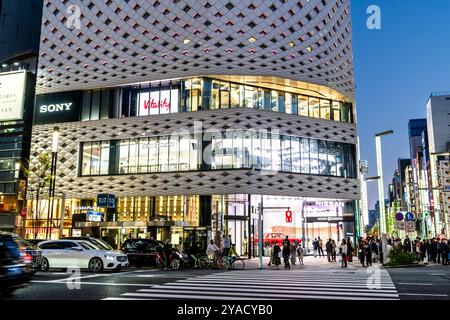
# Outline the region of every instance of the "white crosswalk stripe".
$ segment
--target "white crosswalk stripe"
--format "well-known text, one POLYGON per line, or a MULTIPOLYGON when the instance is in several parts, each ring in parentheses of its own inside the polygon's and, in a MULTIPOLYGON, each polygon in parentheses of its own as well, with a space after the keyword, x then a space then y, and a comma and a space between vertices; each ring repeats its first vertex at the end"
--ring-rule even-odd
POLYGON ((399 300, 399 295, 387 271, 377 268, 375 273, 371 273, 364 270, 333 272, 321 270, 312 270, 308 271, 296 270, 287 271, 283 270, 248 270, 220 273, 191 277, 146 288, 140 289, 134 292, 123 293, 120 297, 109 297, 104 300, 153 299, 192 299, 237 300, 244 299, 249 300, 274 299, 322 299, 357 300, 399 300))

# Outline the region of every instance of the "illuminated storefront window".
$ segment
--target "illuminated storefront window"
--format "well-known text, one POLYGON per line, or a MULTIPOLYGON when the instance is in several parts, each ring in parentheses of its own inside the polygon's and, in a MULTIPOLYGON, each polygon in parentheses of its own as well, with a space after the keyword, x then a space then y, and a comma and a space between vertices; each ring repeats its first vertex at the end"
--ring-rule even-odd
POLYGON ((351 144, 338 143, 334 142, 261 132, 245 130, 229 130, 210 134, 204 133, 203 137, 197 138, 192 135, 176 135, 145 138, 129 139, 107 142, 83 142, 81 148, 81 176, 91 176, 113 174, 128 174, 158 172, 194 171, 199 170, 260 169, 265 170, 331 176, 348 177, 352 178, 356 177, 355 162, 355 146, 351 144), (109 162, 110 154, 119 160, 117 167, 111 166, 109 162), (118 154, 114 154, 115 150, 109 148, 114 142, 118 147, 118 154))

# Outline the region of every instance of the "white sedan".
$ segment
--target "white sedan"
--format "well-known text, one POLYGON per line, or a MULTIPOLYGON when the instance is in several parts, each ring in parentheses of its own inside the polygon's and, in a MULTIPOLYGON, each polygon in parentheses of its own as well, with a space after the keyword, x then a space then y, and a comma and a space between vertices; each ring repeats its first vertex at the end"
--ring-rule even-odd
POLYGON ((124 267, 128 267, 128 259, 126 255, 118 252, 103 250, 90 243, 79 240, 51 240, 42 242, 38 245, 42 250, 42 265, 41 270, 46 271, 52 268, 65 268, 77 267, 81 269, 88 269, 94 272, 100 272, 104 270, 117 270, 124 267))

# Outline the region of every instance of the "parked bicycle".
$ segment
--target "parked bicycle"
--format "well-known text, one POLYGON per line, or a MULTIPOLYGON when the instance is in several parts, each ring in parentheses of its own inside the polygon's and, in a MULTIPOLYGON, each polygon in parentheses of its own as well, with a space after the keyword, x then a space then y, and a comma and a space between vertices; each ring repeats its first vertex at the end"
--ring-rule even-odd
POLYGON ((200 257, 197 262, 199 267, 202 268, 215 268, 224 270, 228 270, 230 267, 230 260, 226 258, 222 257, 218 255, 213 256, 215 257, 204 256, 200 257))

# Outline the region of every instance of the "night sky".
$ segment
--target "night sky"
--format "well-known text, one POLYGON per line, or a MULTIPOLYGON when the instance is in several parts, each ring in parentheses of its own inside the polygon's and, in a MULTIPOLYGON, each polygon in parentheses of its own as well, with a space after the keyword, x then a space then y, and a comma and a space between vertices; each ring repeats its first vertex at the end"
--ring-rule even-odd
MULTIPOLYGON (((409 119, 426 117, 426 104, 431 92, 450 92, 450 0, 351 0, 356 92, 357 116, 361 148, 361 159, 369 160, 369 176, 377 176, 374 133, 394 129, 394 134, 382 138, 384 182, 386 186, 385 193, 387 198, 387 187, 397 166, 397 160, 401 157, 409 157, 408 126, 409 119), (366 22, 369 16, 366 12, 369 5, 378 5, 381 9, 381 30, 368 30, 366 22)), ((377 182, 368 182, 369 209, 373 208, 378 198, 377 182)))

